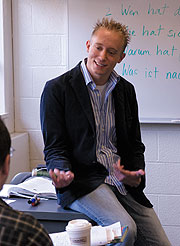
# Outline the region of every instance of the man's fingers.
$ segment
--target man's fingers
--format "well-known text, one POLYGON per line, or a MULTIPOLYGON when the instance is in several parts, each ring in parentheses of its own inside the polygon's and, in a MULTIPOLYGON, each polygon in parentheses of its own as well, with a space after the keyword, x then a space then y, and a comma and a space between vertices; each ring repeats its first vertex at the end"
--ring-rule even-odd
POLYGON ((61 188, 66 186, 70 184, 74 178, 74 174, 70 171, 64 172, 66 171, 61 171, 58 169, 54 169, 54 171, 52 170, 49 171, 50 176, 52 179, 54 184, 57 188, 61 188))
POLYGON ((56 181, 57 176, 52 169, 49 171, 49 174, 52 180, 55 181, 56 181))
POLYGON ((140 170, 136 171, 136 175, 138 176, 142 176, 146 174, 145 173, 141 168, 140 170))
POLYGON ((74 174, 70 171, 69 171, 64 174, 66 181, 72 181, 74 178, 74 174))

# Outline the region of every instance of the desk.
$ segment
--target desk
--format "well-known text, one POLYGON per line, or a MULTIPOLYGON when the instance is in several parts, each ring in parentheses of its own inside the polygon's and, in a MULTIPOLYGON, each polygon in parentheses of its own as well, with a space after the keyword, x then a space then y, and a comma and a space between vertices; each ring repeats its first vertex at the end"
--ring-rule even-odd
POLYGON ((13 209, 15 209, 30 214, 40 221, 39 222, 46 228, 46 230, 50 233, 64 231, 67 224, 69 220, 78 219, 86 219, 92 223, 94 225, 95 223, 85 215, 75 211, 69 209, 65 210, 62 208, 57 204, 57 200, 41 200, 39 204, 38 205, 33 207, 29 204, 28 203, 28 199, 20 198, 11 198, 8 200, 14 200, 16 201, 9 204, 13 209))

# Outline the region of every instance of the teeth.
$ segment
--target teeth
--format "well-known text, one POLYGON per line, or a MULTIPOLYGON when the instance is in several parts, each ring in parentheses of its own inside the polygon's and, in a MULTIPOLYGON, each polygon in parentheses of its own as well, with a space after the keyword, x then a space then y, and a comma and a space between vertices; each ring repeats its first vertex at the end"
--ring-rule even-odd
POLYGON ((97 65, 102 67, 104 66, 106 66, 95 61, 97 65))

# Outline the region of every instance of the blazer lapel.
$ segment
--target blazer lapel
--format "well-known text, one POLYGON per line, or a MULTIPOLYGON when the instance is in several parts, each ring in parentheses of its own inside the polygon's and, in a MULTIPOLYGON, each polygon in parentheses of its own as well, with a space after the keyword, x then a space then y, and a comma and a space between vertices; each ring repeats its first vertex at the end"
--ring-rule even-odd
POLYGON ((74 69, 78 69, 74 71, 77 73, 73 74, 76 76, 72 76, 72 77, 70 80, 71 85, 81 105, 83 113, 85 114, 88 119, 89 122, 92 128, 94 133, 95 133, 95 121, 92 107, 89 95, 88 90, 86 85, 82 74, 81 72, 77 67, 74 69))
POLYGON ((125 116, 124 99, 125 101, 123 90, 124 89, 122 84, 119 82, 118 82, 114 90, 113 89, 113 94, 115 109, 115 115, 116 123, 118 127, 119 129, 119 127, 123 127, 125 120, 125 116))

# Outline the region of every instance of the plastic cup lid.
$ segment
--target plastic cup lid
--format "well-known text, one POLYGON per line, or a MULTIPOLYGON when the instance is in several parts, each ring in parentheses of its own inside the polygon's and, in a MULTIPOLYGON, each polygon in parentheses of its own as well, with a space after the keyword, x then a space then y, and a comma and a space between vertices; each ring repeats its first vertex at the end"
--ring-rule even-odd
POLYGON ((78 229, 82 230, 85 229, 85 230, 90 228, 91 226, 91 222, 90 224, 87 220, 83 219, 75 219, 77 220, 73 220, 69 221, 68 225, 66 226, 66 230, 80 230, 78 229))

